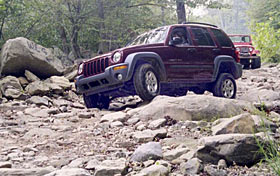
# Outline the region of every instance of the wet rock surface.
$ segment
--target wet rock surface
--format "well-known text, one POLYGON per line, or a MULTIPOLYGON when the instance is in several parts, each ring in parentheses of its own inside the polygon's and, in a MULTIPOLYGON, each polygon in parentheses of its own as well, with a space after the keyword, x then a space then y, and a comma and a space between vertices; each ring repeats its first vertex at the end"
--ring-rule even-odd
MULTIPOLYGON (((271 135, 275 137, 279 136, 280 108, 280 102, 277 97, 280 90, 280 66, 271 67, 265 66, 260 69, 254 70, 245 70, 241 79, 237 81, 238 93, 236 100, 228 100, 214 97, 208 92, 203 95, 196 95, 191 92, 186 96, 176 97, 158 96, 150 103, 143 102, 136 96, 125 97, 113 100, 109 110, 86 109, 81 96, 76 94, 69 79, 61 76, 50 79, 29 81, 24 75, 19 78, 14 77, 15 83, 5 88, 0 87, 0 175, 41 175, 54 176, 71 175, 75 176, 82 175, 109 176, 120 175, 137 176, 164 175, 178 176, 189 175, 274 175, 265 163, 261 165, 257 164, 261 157, 255 157, 254 153, 257 149, 253 132, 262 132, 262 123, 275 130, 271 135), (265 109, 269 114, 269 118, 262 121, 262 114, 256 109, 265 109), (26 98, 13 97, 6 93, 8 88, 26 98), (246 99, 248 95, 253 97, 246 99)), ((0 79, 0 83, 6 78, 0 79)))

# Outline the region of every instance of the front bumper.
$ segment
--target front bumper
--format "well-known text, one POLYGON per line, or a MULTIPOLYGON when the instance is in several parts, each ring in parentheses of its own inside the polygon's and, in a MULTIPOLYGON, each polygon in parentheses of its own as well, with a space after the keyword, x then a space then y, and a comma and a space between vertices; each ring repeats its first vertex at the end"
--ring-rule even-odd
POLYGON ((124 82, 127 81, 128 75, 127 77, 128 69, 128 64, 126 63, 122 63, 124 64, 119 64, 108 67, 105 70, 105 72, 97 75, 86 77, 86 78, 82 75, 76 77, 75 79, 75 83, 76 89, 78 93, 86 94, 86 95, 99 93, 108 91, 116 89, 122 87, 124 82), (122 69, 114 70, 115 67, 119 67, 120 66, 126 66, 126 67, 122 69), (118 79, 118 74, 122 74, 122 79, 118 79))

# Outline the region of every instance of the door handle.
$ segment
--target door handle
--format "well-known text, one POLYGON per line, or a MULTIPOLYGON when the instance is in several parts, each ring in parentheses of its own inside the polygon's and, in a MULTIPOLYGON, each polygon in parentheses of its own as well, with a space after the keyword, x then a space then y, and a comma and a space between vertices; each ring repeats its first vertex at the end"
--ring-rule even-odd
POLYGON ((187 51, 191 53, 193 53, 197 51, 195 48, 188 48, 187 51))

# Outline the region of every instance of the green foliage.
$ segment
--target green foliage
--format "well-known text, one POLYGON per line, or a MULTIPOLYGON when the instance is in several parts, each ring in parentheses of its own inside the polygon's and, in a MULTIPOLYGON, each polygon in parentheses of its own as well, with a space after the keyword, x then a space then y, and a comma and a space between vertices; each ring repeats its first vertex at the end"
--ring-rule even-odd
POLYGON ((264 156, 263 160, 260 162, 266 162, 273 171, 273 172, 279 176, 280 176, 280 147, 279 142, 275 141, 269 134, 271 133, 270 129, 266 128, 263 121, 262 125, 263 123, 263 129, 267 130, 264 132, 265 136, 263 137, 264 141, 259 140, 256 136, 256 141, 259 148, 259 153, 264 156))
POLYGON ((260 22, 259 24, 258 22, 254 28, 255 35, 254 33, 253 38, 254 46, 261 51, 261 57, 265 59, 270 62, 280 62, 280 54, 279 56, 280 50, 280 29, 277 29, 277 30, 272 27, 271 23, 267 22, 260 22))

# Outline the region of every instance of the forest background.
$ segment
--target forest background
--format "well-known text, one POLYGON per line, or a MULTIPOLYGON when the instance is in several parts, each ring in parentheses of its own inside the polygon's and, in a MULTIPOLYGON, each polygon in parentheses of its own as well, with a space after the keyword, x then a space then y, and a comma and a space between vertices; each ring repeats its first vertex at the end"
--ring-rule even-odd
POLYGON ((261 55, 264 60, 272 62, 280 62, 280 0, 171 0, 0 0, 0 43, 1 47, 8 39, 19 37, 24 37, 44 46, 51 48, 58 48, 63 51, 65 55, 76 59, 88 57, 84 53, 90 52, 97 54, 97 53, 110 51, 123 46, 138 35, 144 32, 157 27, 172 24, 192 21, 209 23, 217 25, 229 34, 252 34, 255 46, 261 50, 261 55))

